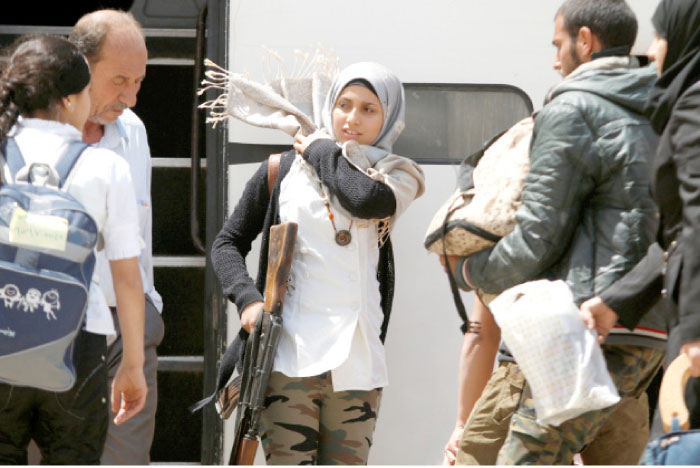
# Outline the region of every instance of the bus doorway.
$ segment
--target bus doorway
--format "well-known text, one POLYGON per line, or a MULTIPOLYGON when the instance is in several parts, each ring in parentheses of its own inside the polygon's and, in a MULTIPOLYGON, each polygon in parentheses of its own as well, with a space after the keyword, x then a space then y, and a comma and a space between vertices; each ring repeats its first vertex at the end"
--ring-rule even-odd
MULTIPOLYGON (((204 275, 205 257, 194 244, 190 235, 190 204, 192 127, 195 80, 194 73, 197 22, 204 0, 81 0, 65 2, 42 2, 40 6, 30 2, 14 2, 13 8, 7 8, 0 19, 0 45, 6 47, 23 34, 54 34, 67 36, 75 22, 84 14, 99 8, 116 8, 132 12, 142 25, 149 54, 146 76, 134 112, 143 120, 147 130, 152 159, 153 244, 155 286, 164 299, 165 338, 158 349, 159 359, 158 387, 159 399, 151 458, 153 463, 201 463, 203 458, 202 441, 202 414, 190 414, 187 408, 202 397, 203 385, 204 321, 204 275)), ((196 211, 204 223, 205 191, 203 182, 199 185, 196 211)), ((202 182, 206 175, 206 160, 195 174, 202 182)), ((30 461, 36 463, 41 460, 37 450, 30 454, 30 461)), ((204 144, 201 138, 199 148, 203 154, 204 144)), ((200 135, 205 133, 201 122, 200 135)))

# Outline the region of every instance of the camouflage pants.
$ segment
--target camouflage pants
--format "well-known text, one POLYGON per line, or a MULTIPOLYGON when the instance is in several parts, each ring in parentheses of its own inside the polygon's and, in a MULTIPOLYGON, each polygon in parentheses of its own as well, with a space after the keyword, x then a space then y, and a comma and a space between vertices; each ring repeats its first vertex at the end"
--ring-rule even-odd
MULTIPOLYGON (((512 419, 508 435, 497 459, 497 464, 572 464, 573 456, 593 441, 617 405, 601 410, 587 412, 556 427, 540 425, 536 422, 534 404, 527 386, 520 404, 512 419)), ((632 346, 615 345, 603 347, 608 369, 621 397, 638 397, 643 393, 663 362, 664 351, 632 346)), ((635 435, 631 429, 628 437, 633 438, 635 435)), ((630 448, 625 446, 621 450, 630 448)))
POLYGON ((492 377, 472 412, 460 443, 457 463, 489 465, 498 464, 572 464, 573 456, 585 449, 582 457, 590 462, 610 464, 636 464, 648 437, 648 412, 644 404, 643 393, 662 363, 664 351, 632 346, 614 345, 603 347, 608 368, 623 400, 613 407, 598 411, 589 412, 555 427, 538 425, 530 390, 516 364, 503 363, 492 377), (623 432, 627 438, 624 448, 610 446, 611 439, 617 437, 623 432), (632 420, 634 427, 628 426, 632 420))
POLYGON ((334 464, 353 465, 366 464, 372 442, 381 396, 381 388, 370 391, 351 391, 333 392, 330 371, 315 377, 294 378, 288 377, 278 372, 272 372, 266 396, 266 408, 261 415, 262 443, 268 465, 330 465, 334 464))

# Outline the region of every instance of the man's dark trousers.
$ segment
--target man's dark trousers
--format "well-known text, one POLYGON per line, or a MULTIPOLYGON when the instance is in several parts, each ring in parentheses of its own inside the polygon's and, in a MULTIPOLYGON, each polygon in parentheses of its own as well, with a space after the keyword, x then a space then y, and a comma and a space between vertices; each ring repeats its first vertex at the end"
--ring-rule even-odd
MULTIPOLYGON (((110 425, 101 460, 103 465, 146 465, 150 463, 150 450, 155 430, 155 418, 158 402, 157 377, 157 356, 156 349, 164 337, 164 325, 160 314, 146 294, 145 307, 144 348, 144 372, 148 389, 148 394, 144 408, 137 414, 117 427, 114 423, 112 413, 109 421, 110 425)), ((118 335, 116 340, 110 344, 107 353, 108 372, 110 385, 121 363, 123 346, 116 308, 112 312, 118 335)))

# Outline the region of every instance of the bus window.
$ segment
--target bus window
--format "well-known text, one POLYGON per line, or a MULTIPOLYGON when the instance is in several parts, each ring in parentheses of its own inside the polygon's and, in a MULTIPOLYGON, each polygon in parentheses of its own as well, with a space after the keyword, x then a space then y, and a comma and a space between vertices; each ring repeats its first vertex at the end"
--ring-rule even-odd
POLYGON ((394 153, 408 156, 421 163, 436 164, 457 163, 476 151, 493 136, 505 130, 521 119, 532 113, 533 108, 531 100, 523 91, 513 86, 469 84, 458 85, 405 84, 406 108, 406 128, 394 145, 394 153))

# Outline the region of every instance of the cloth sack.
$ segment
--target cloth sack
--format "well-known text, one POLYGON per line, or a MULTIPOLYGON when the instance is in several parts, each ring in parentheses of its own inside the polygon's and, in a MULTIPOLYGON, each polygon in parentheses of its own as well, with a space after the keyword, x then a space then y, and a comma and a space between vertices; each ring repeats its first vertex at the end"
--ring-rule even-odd
POLYGON ((515 213, 521 204, 520 197, 523 185, 530 166, 529 157, 530 144, 534 126, 534 118, 530 115, 488 142, 481 150, 465 159, 461 166, 458 181, 458 188, 438 210, 429 225, 425 237, 424 245, 427 250, 439 254, 466 256, 489 247, 513 230, 515 223, 515 213))
POLYGON ((490 303, 490 308, 497 323, 501 329, 502 337, 525 376, 532 391, 538 423, 556 426, 586 412, 612 406, 621 399, 608 372, 604 356, 593 332, 588 330, 580 316, 568 285, 562 281, 539 280, 522 284, 506 290, 490 303))

